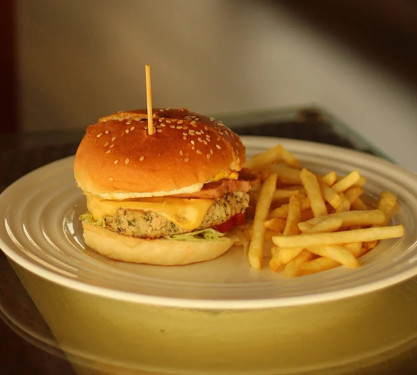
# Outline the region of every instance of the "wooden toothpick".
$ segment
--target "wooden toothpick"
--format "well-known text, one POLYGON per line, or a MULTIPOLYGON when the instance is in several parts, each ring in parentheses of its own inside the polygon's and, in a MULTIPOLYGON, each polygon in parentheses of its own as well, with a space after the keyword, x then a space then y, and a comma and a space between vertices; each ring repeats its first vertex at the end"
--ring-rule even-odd
POLYGON ((148 126, 148 134, 150 135, 154 134, 153 119, 152 101, 151 84, 151 78, 150 65, 146 64, 145 66, 146 82, 146 86, 147 106, 148 126))

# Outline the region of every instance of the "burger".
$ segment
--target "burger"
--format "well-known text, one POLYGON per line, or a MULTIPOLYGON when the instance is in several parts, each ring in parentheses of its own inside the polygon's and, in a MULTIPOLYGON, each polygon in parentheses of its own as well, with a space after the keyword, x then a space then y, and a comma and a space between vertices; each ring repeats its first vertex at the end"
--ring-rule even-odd
POLYGON ((184 108, 176 109, 154 109, 152 114, 154 133, 149 134, 147 110, 135 110, 116 113, 99 119, 98 123, 88 127, 76 153, 74 164, 74 174, 77 185, 86 197, 87 212, 81 216, 85 244, 102 255, 120 261, 161 265, 181 265, 213 259, 224 253, 237 242, 235 227, 244 224, 246 210, 249 204, 249 191, 256 178, 243 167, 245 162, 245 148, 237 135, 219 121, 190 111, 184 108))

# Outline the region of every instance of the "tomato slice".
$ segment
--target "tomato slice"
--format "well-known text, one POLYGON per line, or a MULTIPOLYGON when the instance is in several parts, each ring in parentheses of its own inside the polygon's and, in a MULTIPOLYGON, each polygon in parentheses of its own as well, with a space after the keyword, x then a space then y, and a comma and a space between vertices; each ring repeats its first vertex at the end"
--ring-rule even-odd
POLYGON ((235 215, 225 222, 215 226, 212 228, 223 233, 230 231, 234 226, 239 225, 243 225, 245 222, 245 213, 241 213, 235 215))
POLYGON ((235 221, 235 225, 241 225, 245 224, 245 212, 239 214, 237 214, 233 217, 235 221))

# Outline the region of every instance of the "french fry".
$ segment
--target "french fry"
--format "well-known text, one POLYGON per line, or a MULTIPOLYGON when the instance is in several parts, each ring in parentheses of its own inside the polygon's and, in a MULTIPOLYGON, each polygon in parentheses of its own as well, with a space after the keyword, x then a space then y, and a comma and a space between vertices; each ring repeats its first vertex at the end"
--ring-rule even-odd
MULTIPOLYGON (((270 218, 287 218, 289 209, 289 204, 283 204, 270 212, 269 215, 270 218)), ((310 202, 306 197, 302 197, 304 198, 299 199, 300 203, 300 210, 302 211, 306 210, 310 208, 310 202)))
POLYGON ((372 241, 367 241, 363 243, 364 250, 365 248, 367 252, 368 251, 372 249, 378 244, 378 240, 370 240, 372 241))
POLYGON ((364 193, 364 189, 358 186, 352 186, 344 192, 345 197, 349 200, 350 204, 351 204, 357 199, 364 193))
POLYGON ((370 241, 401 237, 404 233, 404 229, 403 225, 398 225, 394 226, 375 227, 327 233, 302 234, 291 236, 274 236, 272 239, 274 244, 279 247, 300 247, 307 248, 313 246, 320 246, 342 244, 362 241, 370 241))
POLYGON ((314 218, 302 223, 299 223, 299 227, 301 231, 306 232, 311 225, 316 225, 324 220, 335 219, 339 219, 343 221, 341 227, 347 227, 355 225, 358 226, 364 226, 379 225, 384 223, 385 219, 385 215, 383 211, 376 209, 378 210, 371 210, 345 211, 341 212, 327 215, 322 217, 314 218))
POLYGON ((329 258, 341 264, 350 268, 355 268, 359 266, 358 261, 349 249, 343 246, 339 245, 330 245, 332 246, 315 247, 311 247, 307 249, 317 255, 329 258))
POLYGON ((304 233, 314 233, 333 232, 339 230, 343 224, 343 220, 340 218, 329 215, 329 216, 323 218, 319 221, 312 223, 308 221, 304 222, 298 224, 299 229, 304 233))
POLYGON ((366 183, 366 178, 362 176, 361 176, 358 181, 354 184, 354 186, 361 187, 363 187, 366 183))
POLYGON ((387 191, 383 191, 380 196, 380 199, 378 205, 378 209, 384 212, 386 217, 385 222, 381 224, 383 225, 387 225, 392 216, 397 204, 397 197, 393 194, 387 191))
POLYGON ((264 248, 264 237, 265 231, 264 222, 268 214, 272 198, 273 193, 276 187, 277 175, 272 173, 263 184, 260 191, 253 224, 253 232, 251 241, 249 247, 248 255, 250 264, 253 268, 260 269, 262 265, 263 252, 264 248))
POLYGON ((339 193, 345 191, 359 181, 361 177, 358 171, 354 170, 340 180, 333 184, 332 187, 335 191, 339 193))
POLYGON ((339 265, 341 264, 329 258, 325 257, 320 257, 315 259, 305 262, 300 265, 299 271, 299 275, 306 275, 320 272, 341 266, 339 265))
POLYGON ((301 193, 300 189, 276 189, 273 195, 272 200, 275 201, 287 199, 294 195, 298 195, 301 193))
POLYGON ((351 204, 349 200, 348 199, 344 194, 345 193, 340 193, 339 195, 341 199, 341 203, 340 204, 335 210, 335 212, 340 212, 349 211, 350 209, 351 204))
POLYGON ((280 271, 283 266, 283 265, 279 260, 277 256, 272 256, 272 257, 269 262, 269 266, 272 271, 276 272, 280 271))
POLYGON ((303 251, 303 248, 299 247, 301 248, 275 248, 279 250, 275 253, 274 257, 282 264, 287 264, 291 261, 303 251))
POLYGON ((265 221, 264 223, 264 227, 273 231, 282 233, 284 230, 286 222, 286 220, 282 218, 272 218, 270 219, 265 221))
POLYGON ((300 163, 298 159, 289 151, 286 148, 282 147, 281 152, 282 157, 286 164, 290 166, 291 167, 298 168, 300 167, 300 163))
POLYGON ((361 198, 362 197, 359 197, 351 203, 351 208, 353 208, 355 210, 367 210, 368 208, 361 198))
POLYGON ((303 185, 307 193, 310 202, 311 208, 313 212, 315 217, 327 215, 327 209, 325 205, 318 181, 315 175, 306 169, 304 168, 301 170, 300 177, 303 185))
POLYGON ((347 248, 348 248, 355 257, 358 258, 365 252, 364 248, 362 246, 362 242, 353 242, 355 243, 350 243, 343 245, 347 248))
POLYGON ((294 168, 290 166, 284 162, 278 162, 276 163, 267 165, 265 168, 266 169, 272 173, 276 173, 278 175, 278 179, 284 183, 291 184, 301 184, 300 174, 300 170, 296 168, 294 168))
POLYGON ((263 169, 265 166, 270 164, 278 160, 282 160, 282 151, 283 147, 279 144, 261 153, 254 155, 251 159, 247 161, 246 166, 248 168, 255 170, 255 171, 263 169))
POLYGON ((285 227, 283 232, 283 236, 294 235, 299 233, 298 224, 300 220, 300 202, 296 196, 291 196, 290 199, 289 204, 288 215, 286 221, 285 227))
POLYGON ((303 251, 287 264, 284 269, 284 272, 287 277, 295 277, 299 275, 300 273, 300 267, 303 263, 308 261, 312 259, 313 258, 313 254, 307 250, 303 250, 303 251))
POLYGON ((321 180, 326 184, 329 186, 331 186, 335 183, 337 179, 337 175, 335 171, 332 171, 323 176, 321 176, 321 180))
POLYGON ((318 177, 318 182, 324 198, 334 209, 338 208, 342 202, 342 199, 340 195, 331 187, 326 184, 322 179, 318 177))

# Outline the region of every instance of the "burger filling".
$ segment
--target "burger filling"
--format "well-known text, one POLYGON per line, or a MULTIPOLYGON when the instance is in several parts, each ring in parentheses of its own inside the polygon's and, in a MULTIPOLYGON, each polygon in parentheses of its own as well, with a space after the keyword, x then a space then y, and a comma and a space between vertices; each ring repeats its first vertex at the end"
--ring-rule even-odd
POLYGON ((190 239, 190 235, 199 238, 215 238, 230 230, 233 226, 243 224, 245 212, 249 205, 249 191, 257 179, 249 171, 241 170, 237 180, 225 179, 208 183, 198 192, 190 194, 184 194, 173 196, 134 200, 123 200, 119 201, 107 200, 92 196, 87 196, 87 205, 90 213, 81 216, 80 220, 86 220, 93 224, 102 226, 119 234, 147 239, 167 238, 182 239, 190 239))
MULTIPOLYGON (((136 210, 120 208, 112 215, 107 215, 99 219, 100 224, 111 230, 120 234, 137 237, 153 239, 171 237, 176 235, 183 234, 190 231, 183 228, 167 218, 165 215, 154 211, 136 210)), ((221 229, 221 224, 232 221, 234 217, 238 215, 242 216, 249 205, 249 195, 244 192, 234 192, 225 194, 218 198, 213 200, 197 230, 198 231, 209 228, 221 229)))

